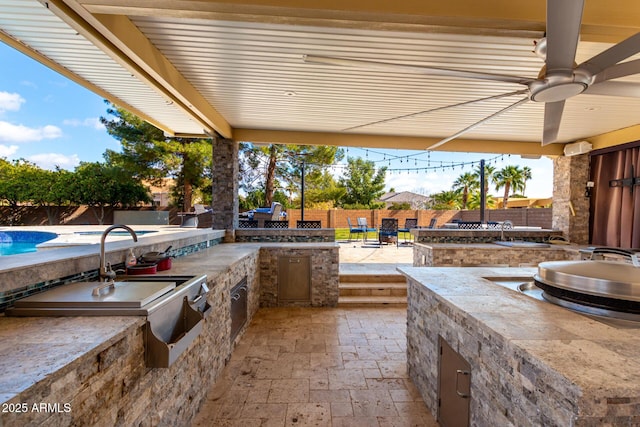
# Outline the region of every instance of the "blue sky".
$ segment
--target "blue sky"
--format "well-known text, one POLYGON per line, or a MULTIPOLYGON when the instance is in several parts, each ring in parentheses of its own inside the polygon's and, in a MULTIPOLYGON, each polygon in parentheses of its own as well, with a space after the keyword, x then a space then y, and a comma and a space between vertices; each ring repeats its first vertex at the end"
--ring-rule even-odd
POLYGON ((25 158, 45 168, 52 168, 56 165, 71 170, 82 161, 93 161, 102 160, 102 155, 107 148, 119 150, 120 143, 107 134, 105 129, 99 122, 99 117, 107 115, 106 111, 107 107, 102 98, 96 95, 12 48, 0 42, 0 62, 5 65, 0 68, 0 156, 10 159, 25 158))
MULTIPOLYGON (((120 150, 120 143, 110 136, 99 122, 99 117, 106 116, 107 105, 102 98, 96 95, 10 47, 0 42, 0 63, 5 64, 0 69, 0 156, 9 159, 25 158, 44 168, 53 169, 56 165, 71 170, 82 161, 102 161, 105 149, 120 150)), ((411 191, 428 194, 450 189, 452 182, 463 173, 469 171, 482 159, 493 159, 492 164, 498 170, 507 165, 529 166, 532 170, 533 178, 527 185, 526 195, 530 197, 550 197, 552 193, 553 165, 551 160, 544 158, 537 160, 522 159, 518 156, 498 156, 491 154, 434 152, 430 154, 411 151, 349 148, 346 154, 352 157, 360 157, 375 161, 377 165, 386 166, 393 171, 387 174, 387 189, 393 188, 397 191, 411 191)), ((492 188, 491 194, 502 195, 492 188)))

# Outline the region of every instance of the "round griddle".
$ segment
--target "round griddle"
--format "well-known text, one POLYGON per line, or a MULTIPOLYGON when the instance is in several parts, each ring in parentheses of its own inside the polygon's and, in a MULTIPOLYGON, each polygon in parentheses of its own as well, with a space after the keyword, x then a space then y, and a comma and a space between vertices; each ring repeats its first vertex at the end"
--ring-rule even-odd
POLYGON ((629 313, 640 314, 640 268, 628 263, 602 260, 588 260, 584 261, 556 261, 539 263, 538 272, 534 277, 537 286, 544 290, 545 294, 555 298, 577 304, 585 305, 602 309, 619 311, 629 313))

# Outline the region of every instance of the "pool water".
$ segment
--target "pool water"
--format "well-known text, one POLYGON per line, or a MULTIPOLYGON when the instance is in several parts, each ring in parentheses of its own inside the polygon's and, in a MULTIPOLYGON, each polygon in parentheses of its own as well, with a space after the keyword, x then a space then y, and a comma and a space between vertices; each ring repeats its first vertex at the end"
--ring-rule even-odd
POLYGON ((37 251, 37 245, 41 243, 58 237, 57 233, 37 231, 0 231, 0 256, 16 255, 24 253, 35 252, 37 251))

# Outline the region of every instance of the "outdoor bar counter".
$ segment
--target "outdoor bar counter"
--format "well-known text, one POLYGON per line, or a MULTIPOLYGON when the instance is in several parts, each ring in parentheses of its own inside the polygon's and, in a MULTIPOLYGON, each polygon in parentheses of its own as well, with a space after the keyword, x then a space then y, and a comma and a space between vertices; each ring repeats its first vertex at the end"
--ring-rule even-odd
POLYGON ((426 268, 406 267, 399 270, 408 278, 408 314, 407 337, 409 375, 420 391, 425 402, 434 415, 438 414, 439 336, 470 366, 470 396, 467 400, 471 425, 502 426, 565 426, 640 425, 640 342, 639 329, 614 327, 496 284, 501 280, 508 281, 531 278, 536 270, 532 268, 426 268))

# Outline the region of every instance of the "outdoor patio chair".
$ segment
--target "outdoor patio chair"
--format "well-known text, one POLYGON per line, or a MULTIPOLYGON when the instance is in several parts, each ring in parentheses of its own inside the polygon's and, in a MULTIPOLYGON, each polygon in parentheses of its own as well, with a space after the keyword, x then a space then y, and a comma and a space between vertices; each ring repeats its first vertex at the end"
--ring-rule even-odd
POLYGON ((258 221, 258 228, 264 228, 264 224, 265 220, 269 220, 274 221, 279 220, 280 214, 282 210, 282 205, 277 202, 273 202, 270 208, 257 208, 253 214, 253 219, 258 221))
POLYGON ((397 248, 399 246, 398 237, 398 218, 382 218, 381 226, 379 230, 378 235, 379 244, 382 245, 383 240, 388 243, 394 236, 395 238, 397 248))
POLYGON ((428 226, 429 229, 435 229, 437 225, 437 218, 432 218, 428 226))
MULTIPOLYGON (((417 218, 405 218, 405 223, 403 228, 399 228, 398 230, 399 234, 400 232, 405 233, 404 236, 404 242, 407 243, 407 240, 406 233, 410 233, 411 228, 417 228, 418 220, 417 218)), ((410 240, 412 236, 410 235, 410 240)))
POLYGON ((358 217, 357 220, 358 227, 363 231, 364 235, 364 241, 366 242, 368 237, 368 233, 371 232, 377 232, 377 230, 378 229, 369 227, 367 223, 367 219, 364 217, 358 217))
MULTIPOLYGON (((360 234, 364 235, 364 231, 363 231, 362 227, 354 227, 351 222, 349 217, 347 220, 349 228, 349 236, 348 241, 351 242, 352 240, 352 235, 356 235, 360 234)), ((364 238, 364 236, 363 235, 363 240, 364 238)))

